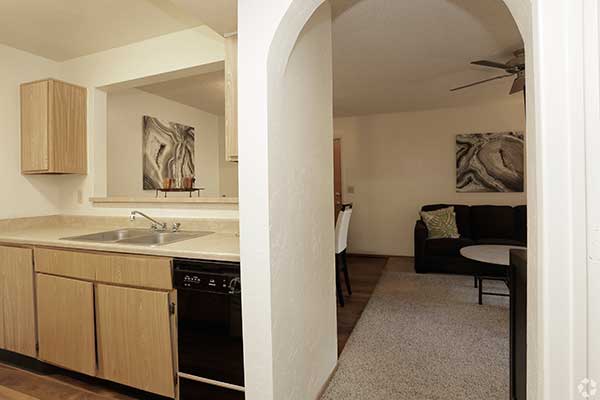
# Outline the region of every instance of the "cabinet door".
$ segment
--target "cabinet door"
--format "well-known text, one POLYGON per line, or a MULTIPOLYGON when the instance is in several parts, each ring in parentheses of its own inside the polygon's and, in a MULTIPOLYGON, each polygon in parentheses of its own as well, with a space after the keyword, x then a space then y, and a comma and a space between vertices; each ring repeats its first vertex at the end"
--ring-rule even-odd
POLYGON ((49 100, 49 81, 42 81, 24 84, 21 87, 21 167, 23 172, 36 172, 47 171, 49 168, 49 131, 48 126, 49 112, 48 108, 49 100))
POLYGON ((39 345, 39 358, 46 362, 89 375, 95 375, 96 369, 95 325, 94 312, 94 289, 92 283, 41 274, 37 274, 38 335, 39 345))
POLYGON ((225 83, 226 87, 225 98, 226 102, 225 107, 225 120, 226 142, 226 161, 238 161, 238 105, 237 60, 237 52, 238 42, 237 35, 229 37, 225 39, 225 83))
POLYGON ((96 294, 97 329, 99 360, 99 375, 103 378, 150 392, 174 398, 174 367, 168 293, 98 284, 96 294))
POLYGON ((36 357, 35 340, 35 322, 34 289, 33 257, 31 249, 4 247, 0 247, 0 318, 2 322, 0 345, 4 349, 32 357, 36 357))
POLYGON ((49 116, 50 146, 50 167, 52 172, 61 173, 86 174, 87 169, 87 135, 86 131, 87 99, 87 92, 85 88, 59 81, 53 80, 50 83, 49 116))
POLYGON ((6 286, 4 277, 2 269, 0 267, 0 349, 6 349, 5 344, 4 335, 5 337, 4 328, 4 318, 3 313, 5 298, 3 294, 6 286))

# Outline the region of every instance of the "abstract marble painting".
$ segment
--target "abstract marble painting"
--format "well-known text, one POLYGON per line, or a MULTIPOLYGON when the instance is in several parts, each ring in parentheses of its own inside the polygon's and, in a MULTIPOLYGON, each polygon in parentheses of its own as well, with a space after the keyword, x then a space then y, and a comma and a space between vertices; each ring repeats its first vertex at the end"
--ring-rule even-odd
POLYGON ((520 132, 505 132, 501 133, 481 133, 456 135, 456 192, 524 192, 524 135, 520 132))
POLYGON ((166 122, 150 116, 143 116, 143 190, 151 190, 163 187, 163 178, 174 178, 176 182, 180 182, 185 177, 191 177, 195 176, 194 153, 195 131, 193 127, 171 122, 166 122))

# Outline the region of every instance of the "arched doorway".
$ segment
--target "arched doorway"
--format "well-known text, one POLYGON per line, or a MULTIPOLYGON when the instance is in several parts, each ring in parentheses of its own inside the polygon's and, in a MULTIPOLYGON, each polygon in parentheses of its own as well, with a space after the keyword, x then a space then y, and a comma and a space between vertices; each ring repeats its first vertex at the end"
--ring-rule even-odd
MULTIPOLYGON (((328 292, 331 282, 320 282, 310 268, 299 274, 289 273, 310 264, 328 251, 327 238, 333 228, 310 223, 311 218, 290 226, 289 216, 303 207, 311 212, 318 204, 306 204, 303 191, 323 189, 310 187, 310 174, 305 162, 318 161, 319 153, 307 151, 308 142, 297 132, 291 132, 290 124, 301 125, 301 112, 280 106, 287 86, 283 79, 290 66, 289 60, 299 48, 298 37, 308 21, 325 0, 273 2, 262 0, 259 5, 240 6, 240 61, 259 61, 240 76, 240 122, 247 125, 240 130, 241 160, 255 163, 247 175, 260 176, 259 186, 242 183, 240 198, 242 257, 250 274, 251 266, 264 265, 257 273, 268 283, 270 296, 261 313, 253 313, 265 325, 264 329, 245 331, 246 341, 258 340, 273 351, 269 354, 246 353, 247 362, 257 366, 260 360, 269 363, 269 368, 251 376, 269 387, 262 398, 276 398, 292 387, 296 388, 287 398, 300 398, 307 393, 312 397, 323 383, 333 366, 330 338, 316 327, 327 325, 332 310, 315 302, 334 294, 328 292), (301 241, 315 258, 286 260, 284 255, 301 252, 289 251, 301 241), (258 23, 244 25, 242 14, 255 15, 261 10, 261 32, 250 32, 258 23), (307 311, 299 323, 284 324, 286 312, 307 311), (282 150, 293 148, 305 154, 302 160, 290 160, 282 150), (256 232, 250 227, 264 227, 261 236, 244 243, 244 233, 256 232), (297 366, 293 372, 279 369, 288 363, 297 366), (302 293, 310 293, 312 300, 303 301, 302 293), (287 182, 282 177, 287 172, 293 174, 287 182), (262 245, 271 251, 255 251, 262 245)), ((573 360, 574 354, 585 354, 585 342, 579 340, 583 334, 575 324, 565 325, 565 318, 571 322, 578 312, 576 306, 586 294, 577 290, 583 288, 572 276, 582 273, 578 263, 582 259, 572 251, 583 238, 575 229, 581 222, 581 216, 557 212, 567 203, 570 211, 585 205, 585 193, 572 185, 573 176, 582 166, 576 156, 581 150, 581 142, 568 142, 568 132, 559 132, 558 127, 570 126, 568 111, 539 100, 538 93, 542 90, 545 97, 567 95, 569 88, 553 86, 550 76, 538 72, 559 71, 556 65, 548 66, 550 51, 540 52, 541 35, 550 35, 557 38, 569 31, 568 18, 559 7, 535 10, 528 0, 505 0, 525 39, 528 61, 528 110, 536 110, 528 117, 529 151, 529 204, 538 205, 538 215, 530 215, 530 319, 530 370, 531 393, 547 399, 550 392, 559 398, 573 392, 570 386, 576 376, 586 376, 584 363, 572 361, 566 374, 564 360, 573 360), (567 167, 563 173, 549 177, 547 169, 551 161, 567 167), (565 298, 560 300, 552 296, 552 290, 568 281, 565 298), (554 15, 554 33, 537 19, 542 15, 554 15), (551 226, 570 227, 560 232, 551 232, 551 226), (562 139, 571 145, 566 149, 562 139), (565 186, 574 189, 565 193, 565 186), (570 340, 561 341, 565 334, 570 340)), ((309 97, 323 89, 310 86, 314 82, 306 81, 304 104, 309 97)), ((249 293, 244 306, 249 310, 259 303, 249 293)), ((553 48, 553 55, 565 54, 566 46, 553 48)), ((314 108, 307 107, 305 117, 309 118, 314 108)), ((314 105, 318 105, 319 98, 316 94, 314 105)), ((245 325, 252 323, 246 315, 245 325)), ((249 395, 255 390, 250 383, 249 395)))

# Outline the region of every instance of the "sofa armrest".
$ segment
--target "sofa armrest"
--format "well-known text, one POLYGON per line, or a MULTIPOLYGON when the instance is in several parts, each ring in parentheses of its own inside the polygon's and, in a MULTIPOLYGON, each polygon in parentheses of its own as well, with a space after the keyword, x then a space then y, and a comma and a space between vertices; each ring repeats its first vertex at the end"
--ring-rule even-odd
POLYGON ((420 273, 427 272, 424 264, 425 246, 425 242, 428 236, 428 232, 427 228, 425 224, 422 220, 418 220, 415 225, 414 232, 414 246, 415 268, 415 272, 420 273))

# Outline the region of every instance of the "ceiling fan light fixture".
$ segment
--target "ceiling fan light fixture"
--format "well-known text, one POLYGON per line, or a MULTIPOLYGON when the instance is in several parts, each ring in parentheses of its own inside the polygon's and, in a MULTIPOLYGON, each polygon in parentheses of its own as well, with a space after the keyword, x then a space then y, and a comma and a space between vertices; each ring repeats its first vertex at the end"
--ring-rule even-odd
POLYGON ((465 89, 491 81, 517 75, 510 91, 510 95, 524 90, 525 86, 525 54, 524 49, 519 49, 513 52, 514 56, 513 58, 504 64, 499 62, 487 60, 480 60, 472 62, 469 64, 504 70, 507 74, 476 82, 466 85, 451 89, 450 91, 455 91, 465 89))
POLYGON ((524 71, 520 71, 517 75, 517 77, 514 82, 511 88, 510 93, 511 95, 522 91, 525 89, 526 82, 525 75, 524 71))

